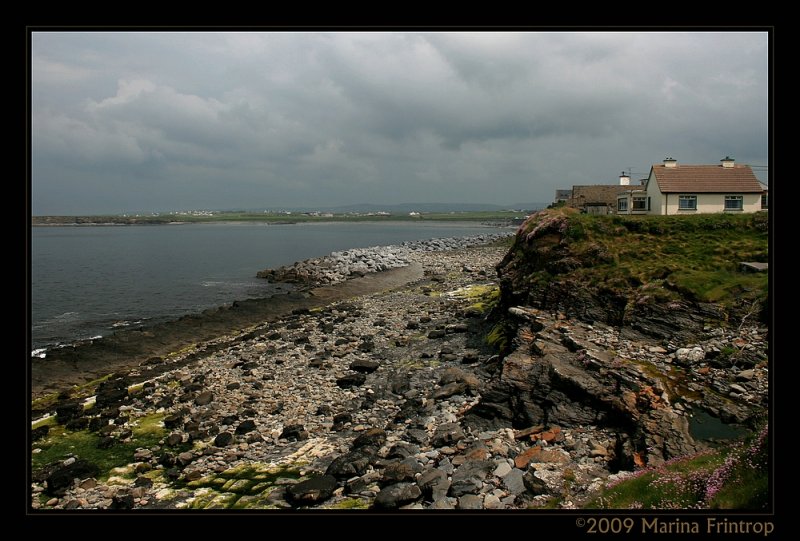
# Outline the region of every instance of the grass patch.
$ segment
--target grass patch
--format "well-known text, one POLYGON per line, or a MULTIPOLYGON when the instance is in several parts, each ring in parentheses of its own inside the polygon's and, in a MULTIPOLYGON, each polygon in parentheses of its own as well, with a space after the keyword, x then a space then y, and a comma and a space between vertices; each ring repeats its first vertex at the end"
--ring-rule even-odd
POLYGON ((335 503, 326 508, 331 509, 369 509, 369 504, 365 500, 358 498, 349 498, 335 503))
POLYGON ((729 445, 690 456, 673 459, 658 467, 639 470, 630 477, 611 484, 597 497, 589 501, 583 508, 616 509, 723 509, 766 510, 769 502, 768 439, 767 427, 759 433, 729 445))
POLYGON ((188 507, 198 509, 222 508, 227 509, 263 508, 271 506, 267 498, 275 486, 276 481, 282 478, 297 479, 301 477, 298 470, 288 467, 275 468, 260 464, 252 464, 234 468, 187 483, 179 481, 174 486, 181 488, 185 487, 193 491, 197 495, 188 507))
POLYGON ((121 467, 133 462, 133 456, 137 448, 155 446, 167 433, 162 424, 164 414, 153 414, 139 419, 131 429, 133 434, 129 441, 118 443, 108 449, 100 449, 96 446, 101 441, 99 436, 86 430, 70 431, 58 425, 53 426, 47 436, 33 446, 42 450, 32 456, 32 468, 34 472, 53 462, 64 460, 70 456, 74 456, 85 459, 98 465, 102 473, 101 478, 106 479, 114 468, 121 467))
POLYGON ((767 273, 743 273, 738 270, 740 261, 768 262, 768 217, 765 213, 743 214, 711 214, 688 216, 634 216, 614 215, 600 216, 579 214, 570 209, 557 209, 537 214, 526 222, 512 250, 525 271, 527 284, 547 287, 553 278, 560 280, 570 278, 595 290, 603 288, 623 294, 632 299, 661 301, 676 300, 685 297, 695 301, 720 303, 728 306, 765 300, 769 281, 767 273), (560 267, 546 254, 558 246, 557 257, 565 261, 560 267))
POLYGON ((493 326, 487 335, 485 339, 486 344, 495 349, 501 354, 505 354, 508 350, 509 346, 509 330, 505 322, 501 321, 493 326))

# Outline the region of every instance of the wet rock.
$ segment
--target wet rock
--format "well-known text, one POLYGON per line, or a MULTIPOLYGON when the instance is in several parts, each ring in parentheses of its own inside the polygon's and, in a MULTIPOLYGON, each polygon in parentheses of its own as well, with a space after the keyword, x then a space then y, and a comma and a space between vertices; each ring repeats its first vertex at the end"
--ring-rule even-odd
POLYGON ((154 484, 151 478, 139 475, 134 482, 134 486, 136 487, 151 488, 154 484))
POLYGON ((378 451, 373 447, 367 446, 349 452, 334 459, 326 470, 325 474, 330 475, 340 480, 346 480, 353 477, 360 476, 365 474, 369 466, 375 459, 378 451))
POLYGON ((176 461, 179 465, 184 467, 191 463, 194 459, 194 454, 189 451, 178 454, 176 461))
POLYGON ((114 446, 117 442, 116 438, 109 436, 105 436, 100 439, 96 446, 97 448, 102 449, 108 449, 114 446))
POLYGON ((405 437, 408 441, 416 443, 421 445, 425 445, 428 441, 428 435, 426 431, 418 428, 410 428, 406 430, 405 437))
POLYGON ((128 381, 124 378, 118 379, 110 379, 100 383, 96 390, 96 400, 95 404, 98 409, 106 407, 112 407, 117 406, 126 400, 128 396, 128 381))
POLYGON ((526 489, 524 482, 524 473, 521 469, 513 468, 503 479, 503 484, 511 494, 518 495, 524 492, 526 489))
POLYGON ((366 375, 359 373, 355 373, 353 374, 348 374, 336 380, 336 384, 341 388, 349 388, 356 387, 362 385, 366 382, 366 375))
POLYGON ((449 495, 457 497, 469 493, 476 494, 480 491, 489 472, 493 470, 495 466, 493 462, 486 460, 474 460, 465 462, 454 471, 452 478, 452 483, 449 491, 449 495))
POLYGON ((96 432, 102 429, 108 425, 108 419, 101 417, 93 417, 89 420, 88 429, 93 432, 96 432))
POLYGON ((455 324, 447 325, 445 331, 447 334, 462 333, 466 333, 469 329, 467 324, 463 323, 457 323, 455 324))
POLYGON ((33 442, 43 438, 48 434, 50 429, 49 425, 43 425, 31 431, 31 441, 33 442))
POLYGON ((458 500, 458 509, 483 509, 483 497, 473 494, 466 494, 459 497, 458 500))
POLYGON ((100 472, 98 466, 82 458, 79 458, 65 465, 63 464, 55 468, 47 477, 45 481, 45 491, 47 494, 54 495, 61 493, 67 488, 71 486, 75 478, 84 479, 88 477, 96 477, 100 472))
POLYGON ((302 424, 294 424, 285 426, 279 437, 281 439, 286 439, 290 441, 294 441, 305 440, 309 438, 309 435, 302 424))
POLYGON ((233 442, 234 438, 233 434, 226 432, 221 432, 215 437, 214 442, 215 447, 224 447, 229 445, 233 442))
POLYGON ((438 426, 432 438, 431 443, 432 447, 442 447, 451 445, 458 442, 465 437, 465 433, 458 423, 446 423, 438 426))
POLYGON ((414 481, 417 473, 422 472, 422 468, 415 458, 406 458, 405 460, 390 463, 385 468, 383 474, 383 481, 387 484, 396 483, 406 481, 414 481))
POLYGON ((433 391, 430 396, 433 400, 441 400, 457 395, 466 393, 469 388, 466 384, 458 382, 452 382, 454 383, 449 383, 433 391))
POLYGON ((230 415, 223 417, 220 422, 221 426, 222 425, 232 426, 239 419, 238 415, 230 415))
POLYGON ((429 508, 431 509, 446 510, 456 509, 447 497, 441 497, 433 502, 429 508))
POLYGON ((403 395, 411 389, 409 379, 406 374, 398 374, 391 379, 391 392, 398 395, 403 395))
POLYGON ((250 419, 242 422, 238 425, 235 431, 236 434, 239 435, 245 434, 252 431, 256 429, 256 425, 254 420, 250 419))
POLYGON ((412 483, 399 483, 383 488, 378 494, 374 501, 373 507, 384 509, 395 509, 401 506, 418 500, 421 496, 421 492, 418 486, 412 483))
POLYGON ((351 450, 355 450, 365 446, 380 447, 386 440, 387 435, 383 429, 375 428, 370 428, 358 436, 351 445, 351 450))
POLYGON ((545 481, 535 475, 534 470, 529 470, 523 477, 523 483, 525 487, 531 494, 536 495, 546 494, 549 490, 545 481))
POLYGON ((430 339, 437 339, 444 338, 446 334, 445 330, 430 330, 427 336, 430 339))
POLYGON ((292 506, 311 505, 325 501, 332 496, 338 485, 337 479, 329 474, 322 476, 317 476, 290 486, 286 489, 286 499, 292 506))
POLYGON ((201 406, 206 405, 212 402, 214 398, 213 392, 209 391, 204 391, 199 394, 194 400, 196 405, 201 406))
POLYGON ((64 425, 71 420, 82 415, 83 413, 83 406, 81 401, 76 399, 77 400, 67 400, 60 403, 56 406, 56 421, 60 424, 64 425))
POLYGON ((337 414, 333 418, 333 423, 332 430, 337 431, 342 429, 345 424, 352 422, 352 414, 345 412, 337 414))
POLYGON ((373 372, 379 368, 380 364, 374 361, 362 359, 357 359, 350 364, 349 368, 354 371, 367 374, 373 372))
POLYGON ((112 503, 109 507, 109 509, 118 510, 126 510, 133 509, 134 505, 134 498, 132 494, 128 493, 121 493, 119 492, 112 497, 112 503))
POLYGON ((173 414, 164 418, 164 427, 168 429, 181 427, 183 420, 183 415, 179 414, 173 414))
POLYGON ((431 468, 421 474, 416 480, 417 483, 426 499, 434 501, 441 497, 445 497, 450 486, 450 482, 447 478, 447 476, 442 470, 431 468))
POLYGON ((419 453, 420 449, 418 445, 416 445, 401 441, 394 445, 390 450, 387 456, 390 459, 403 459, 411 457, 419 453))
POLYGON ((168 436, 165 441, 165 445, 173 447, 182 443, 183 439, 182 435, 177 433, 173 433, 168 436))
POLYGON ((332 413, 332 409, 329 405, 325 404, 319 405, 315 413, 317 415, 329 415, 332 413))

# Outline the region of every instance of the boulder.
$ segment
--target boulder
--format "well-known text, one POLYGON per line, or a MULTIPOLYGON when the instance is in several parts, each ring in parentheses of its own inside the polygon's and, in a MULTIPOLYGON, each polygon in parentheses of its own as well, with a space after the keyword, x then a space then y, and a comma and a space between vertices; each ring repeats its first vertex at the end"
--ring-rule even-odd
POLYGON ((523 477, 523 483, 526 489, 533 495, 540 495, 548 492, 548 488, 545 481, 536 476, 534 470, 529 470, 523 477))
POLYGON ((463 430, 458 423, 445 423, 439 426, 438 426, 432 438, 431 443, 432 447, 442 447, 451 445, 458 442, 466 436, 463 430))
POLYGON ((52 495, 63 492, 63 490, 71 486, 75 478, 84 479, 88 477, 95 477, 99 475, 100 471, 98 466, 84 459, 79 458, 73 461, 69 460, 57 467, 49 474, 45 480, 45 493, 52 495))
POLYGON ((415 481, 416 474, 422 472, 422 468, 416 459, 411 457, 403 460, 390 463, 385 467, 383 474, 383 483, 390 484, 407 481, 411 482, 415 481))
POLYGON ((448 398, 452 396, 466 393, 468 391, 468 387, 465 383, 457 382, 451 382, 433 391, 430 396, 433 400, 440 400, 448 398))
POLYGON ((76 399, 71 400, 66 400, 60 403, 56 407, 56 421, 60 424, 64 425, 71 420, 82 415, 83 413, 83 406, 81 401, 76 399))
POLYGON ((338 485, 337 479, 333 476, 329 475, 316 476, 288 487, 285 496, 287 501, 294 507, 300 506, 317 504, 330 498, 338 485))
POLYGON ((357 359, 349 365, 350 370, 366 374, 371 373, 378 369, 380 365, 379 363, 374 361, 362 359, 357 359))
POLYGON ((334 459, 326 470, 325 474, 330 475, 340 480, 346 480, 353 477, 360 476, 365 474, 369 466, 377 457, 377 449, 373 447, 367 446, 349 452, 334 459))
POLYGON ((195 404, 199 406, 207 405, 213 401, 214 397, 212 391, 204 391, 199 394, 195 399, 195 404))
POLYGON ((224 447, 231 444, 233 442, 234 438, 233 434, 226 432, 221 432, 215 437, 214 441, 214 445, 218 447, 224 447))
POLYGON ((524 473, 521 469, 513 468, 508 474, 503 477, 503 483, 509 493, 516 495, 522 494, 526 489, 524 482, 524 473))
POLYGON ((363 432, 356 438, 354 440, 351 445, 351 450, 355 450, 359 448, 367 446, 380 447, 386 440, 386 433, 384 430, 377 428, 370 428, 363 432))
POLYGON ((449 491, 449 495, 456 497, 469 493, 476 494, 483 488, 484 481, 489 473, 493 470, 495 466, 494 462, 486 460, 470 460, 458 467, 453 473, 451 486, 449 491))
POLYGON ((294 441, 305 440, 309 438, 309 433, 305 430, 303 425, 299 424, 294 424, 285 426, 278 439, 286 439, 290 441, 294 441))
POLYGON ((128 395, 128 381, 123 377, 118 379, 110 379, 100 383, 96 390, 96 406, 98 409, 106 407, 114 407, 119 405, 127 399, 128 395))
POLYGON ((366 375, 359 373, 354 373, 352 374, 348 374, 336 380, 336 384, 341 388, 350 388, 359 386, 364 384, 366 380, 366 375))
POLYGON ((374 501, 373 506, 380 509, 395 509, 399 507, 418 500, 422 494, 419 487, 415 484, 411 483, 398 483, 383 488, 378 494, 374 501))
POLYGON ((240 435, 248 433, 256 429, 256 425, 254 421, 250 419, 251 420, 246 420, 240 423, 237 427, 235 431, 236 435, 240 435))

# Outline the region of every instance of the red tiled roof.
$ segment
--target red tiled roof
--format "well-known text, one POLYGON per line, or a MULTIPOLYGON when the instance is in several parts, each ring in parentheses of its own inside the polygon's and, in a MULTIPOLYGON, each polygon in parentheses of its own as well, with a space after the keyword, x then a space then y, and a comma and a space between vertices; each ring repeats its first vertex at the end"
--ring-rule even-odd
POLYGON ((759 193, 763 190, 749 165, 737 165, 727 168, 720 165, 685 165, 679 164, 674 167, 666 167, 662 164, 652 165, 652 170, 661 193, 759 193))

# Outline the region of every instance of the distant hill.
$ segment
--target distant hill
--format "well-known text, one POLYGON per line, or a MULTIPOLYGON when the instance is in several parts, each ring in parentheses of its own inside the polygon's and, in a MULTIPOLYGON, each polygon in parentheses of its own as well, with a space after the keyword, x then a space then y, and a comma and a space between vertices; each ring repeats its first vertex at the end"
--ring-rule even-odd
POLYGON ((507 205, 501 205, 478 203, 408 203, 384 205, 368 203, 363 203, 351 205, 310 208, 296 208, 274 209, 275 210, 284 210, 296 212, 304 212, 313 211, 339 213, 346 213, 351 212, 360 213, 384 211, 394 213, 423 212, 464 212, 514 210, 536 210, 545 208, 548 203, 518 203, 507 205))

